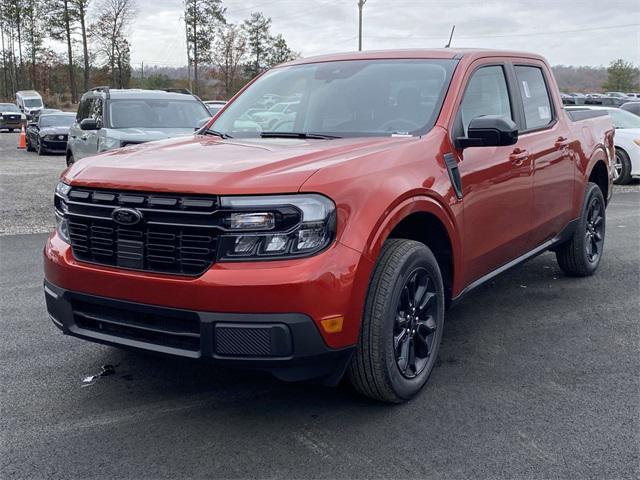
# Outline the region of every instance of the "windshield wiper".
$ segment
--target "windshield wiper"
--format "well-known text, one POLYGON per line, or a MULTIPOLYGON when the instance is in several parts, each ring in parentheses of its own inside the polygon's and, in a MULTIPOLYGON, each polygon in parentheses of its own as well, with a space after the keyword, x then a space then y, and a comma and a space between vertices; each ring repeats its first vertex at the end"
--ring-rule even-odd
POLYGON ((311 139, 338 139, 342 137, 317 133, 307 132, 261 132, 260 136, 263 138, 288 138, 311 139))
POLYGON ((217 136, 223 139, 228 139, 233 138, 231 135, 211 129, 205 129, 202 133, 209 135, 217 136))

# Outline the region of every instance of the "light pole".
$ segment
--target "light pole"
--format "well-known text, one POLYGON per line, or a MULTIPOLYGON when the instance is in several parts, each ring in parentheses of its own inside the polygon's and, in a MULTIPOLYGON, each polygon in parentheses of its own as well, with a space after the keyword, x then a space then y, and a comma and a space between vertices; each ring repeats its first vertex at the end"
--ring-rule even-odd
POLYGON ((368 0, 358 0, 359 18, 359 25, 358 46, 358 50, 361 51, 362 49, 362 18, 363 8, 367 1, 368 0))

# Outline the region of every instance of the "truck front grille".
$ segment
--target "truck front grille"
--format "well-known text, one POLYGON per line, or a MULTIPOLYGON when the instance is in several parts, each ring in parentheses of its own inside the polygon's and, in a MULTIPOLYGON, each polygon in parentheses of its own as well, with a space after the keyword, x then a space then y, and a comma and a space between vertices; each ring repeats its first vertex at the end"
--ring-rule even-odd
POLYGON ((182 275, 200 275, 216 261, 219 230, 215 222, 215 214, 218 204, 217 197, 168 195, 73 188, 65 199, 56 195, 56 209, 66 213, 73 255, 77 260, 110 266, 154 272, 182 275), (112 217, 113 211, 119 208, 133 209, 142 217, 137 223, 130 225, 117 223, 112 217))

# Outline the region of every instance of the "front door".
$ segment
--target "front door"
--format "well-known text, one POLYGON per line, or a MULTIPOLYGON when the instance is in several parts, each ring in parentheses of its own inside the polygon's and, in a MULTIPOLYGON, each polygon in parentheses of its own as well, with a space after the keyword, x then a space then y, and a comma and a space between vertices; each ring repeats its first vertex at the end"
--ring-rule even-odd
MULTIPOLYGON (((513 260, 527 251, 532 220, 532 169, 530 157, 521 141, 514 145, 497 147, 470 147, 458 152, 458 166, 463 190, 464 240, 464 254, 467 267, 465 281, 469 283, 513 260)), ((502 115, 514 119, 517 102, 508 87, 506 66, 501 64, 478 65, 469 78, 456 118, 465 136, 471 119, 483 115, 502 115)))

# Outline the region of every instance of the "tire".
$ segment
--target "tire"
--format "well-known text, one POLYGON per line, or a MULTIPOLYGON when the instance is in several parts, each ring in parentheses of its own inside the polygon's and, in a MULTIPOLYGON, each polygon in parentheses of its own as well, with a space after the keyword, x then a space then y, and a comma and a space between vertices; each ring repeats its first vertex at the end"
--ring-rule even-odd
POLYGON ((603 251, 606 227, 605 201, 600 188, 594 183, 589 182, 587 186, 580 218, 571 239, 556 249, 556 258, 561 269, 566 275, 580 277, 593 275, 597 269, 601 260, 603 251))
POLYGON ((627 153, 623 150, 619 148, 615 148, 614 173, 613 184, 624 185, 630 183, 631 179, 631 162, 629 157, 627 153))
POLYGON ((29 151, 33 151, 35 150, 32 145, 30 140, 30 136, 28 134, 26 137, 26 150, 29 151))
POLYGON ((40 156, 44 155, 45 153, 45 151, 42 145, 42 142, 38 136, 36 147, 37 155, 40 156))
POLYGON ((359 393, 379 401, 391 403, 401 403, 410 399, 420 391, 429 378, 436 360, 441 340, 444 320, 444 292, 441 273, 433 253, 423 244, 412 240, 392 239, 385 243, 375 268, 367 295, 359 340, 347 374, 353 386, 359 393), (412 285, 416 286, 413 304, 423 303, 424 307, 412 315, 409 301, 412 285), (420 292, 424 293, 423 302, 416 302, 420 292), (414 364, 412 369, 410 362, 412 349, 414 364), (415 274, 416 284, 409 284, 415 274))
POLYGON ((75 162, 73 154, 70 152, 68 152, 66 156, 66 165, 70 167, 75 162))

